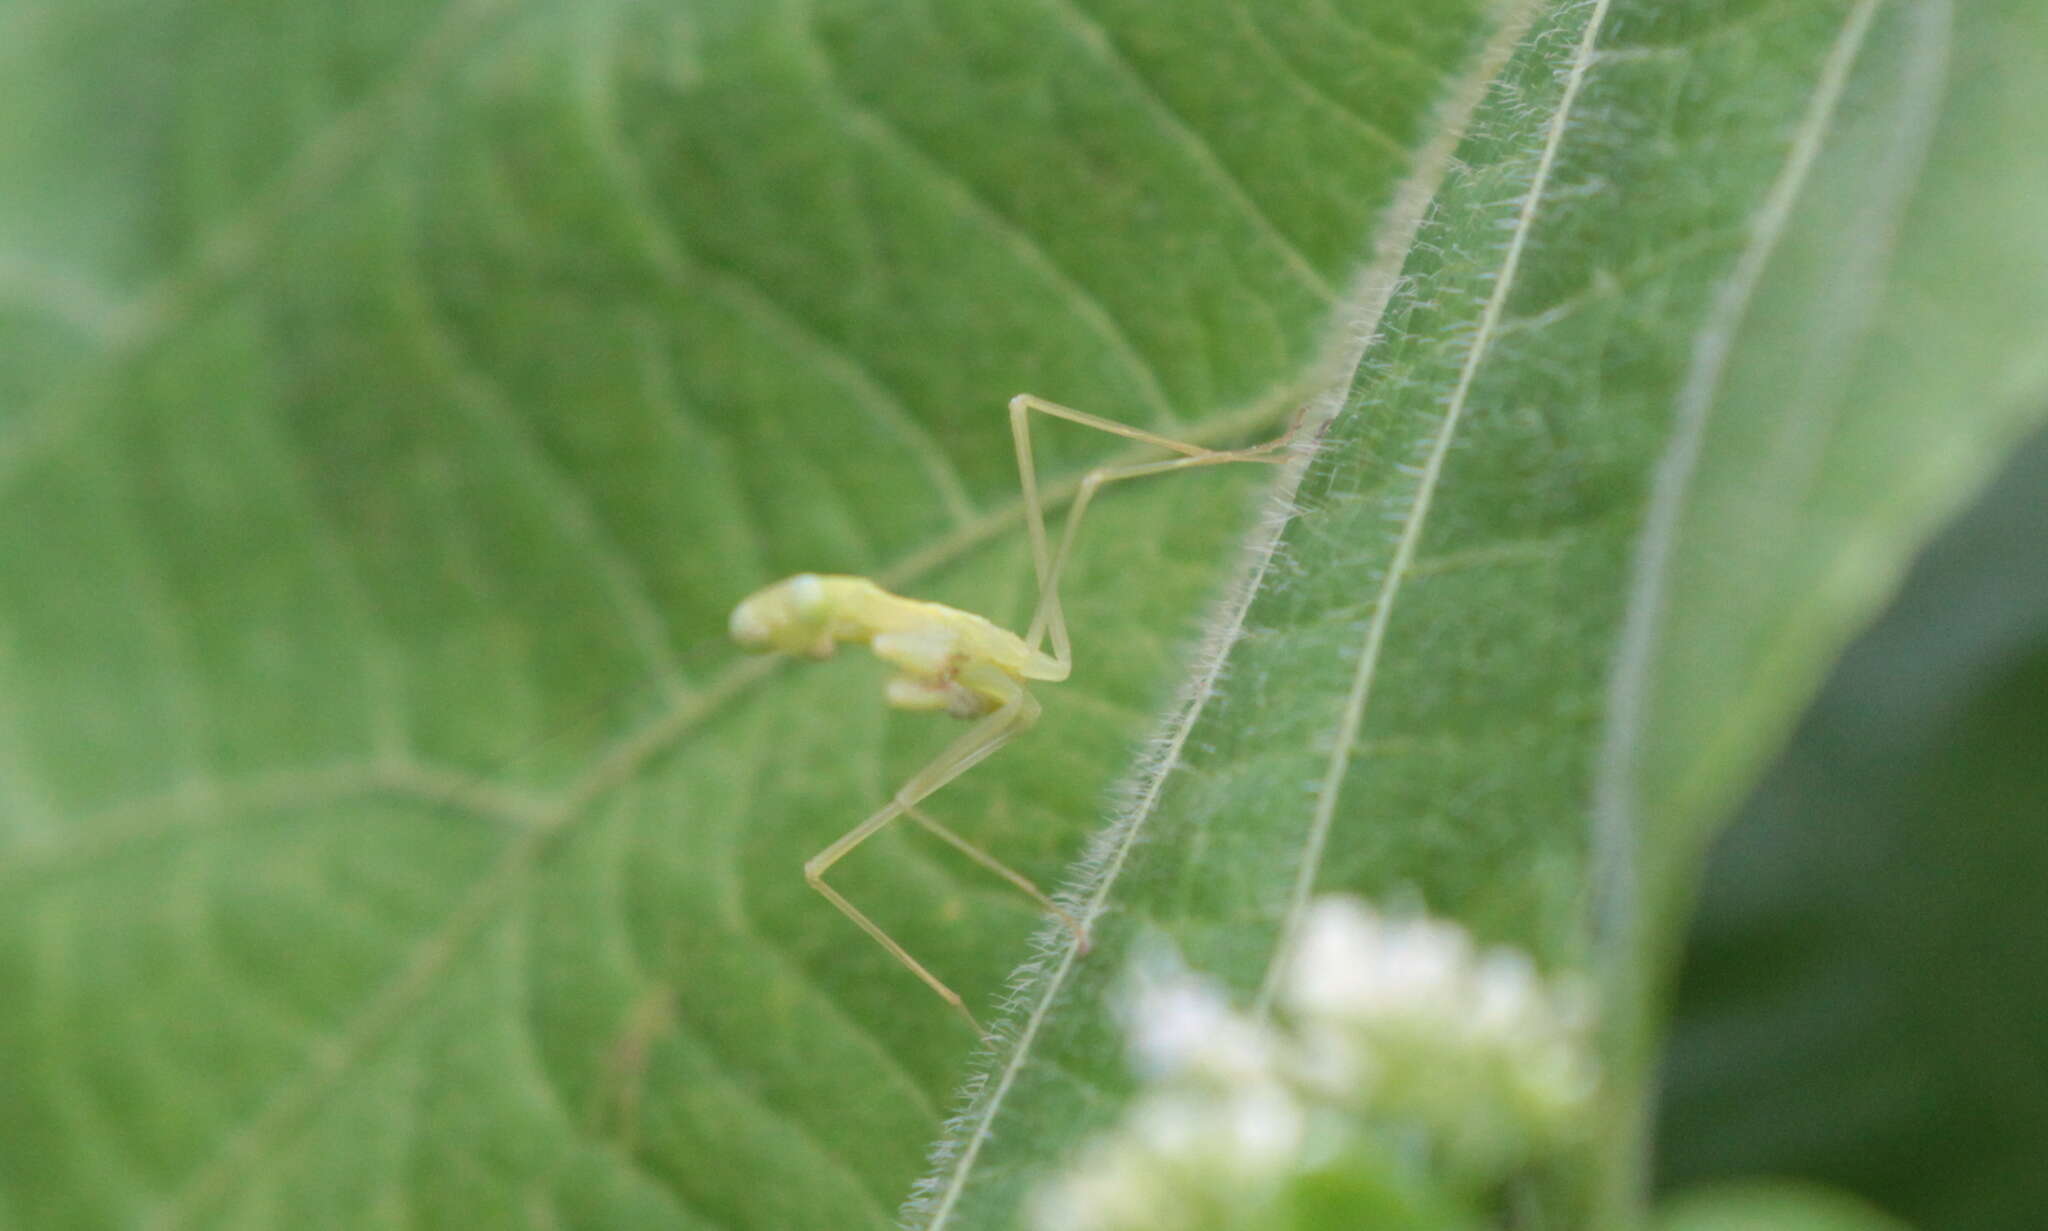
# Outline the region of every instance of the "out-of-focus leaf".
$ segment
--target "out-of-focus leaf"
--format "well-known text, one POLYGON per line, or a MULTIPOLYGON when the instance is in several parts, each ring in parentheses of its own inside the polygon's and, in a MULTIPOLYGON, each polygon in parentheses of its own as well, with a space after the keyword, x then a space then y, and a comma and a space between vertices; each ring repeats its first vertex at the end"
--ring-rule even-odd
POLYGON ((1791 1183, 1758 1184, 1743 1186, 1724 1186, 1690 1194, 1662 1212, 1656 1224, 1658 1231, 1905 1231, 1903 1225, 1860 1203, 1828 1191, 1791 1183))
POLYGON ((2048 1045, 2041 1033, 2048 1016, 2048 913, 2041 908, 2048 871, 2048 629, 2048 436, 2037 436, 1991 491, 1919 561, 1897 601, 1843 658, 1780 758, 1713 853, 1679 988, 1657 1135, 1665 1185, 1749 1174, 1805 1175, 1858 1193, 1924 1227, 2016 1231, 2037 1226, 2048 1203, 2048 1045))

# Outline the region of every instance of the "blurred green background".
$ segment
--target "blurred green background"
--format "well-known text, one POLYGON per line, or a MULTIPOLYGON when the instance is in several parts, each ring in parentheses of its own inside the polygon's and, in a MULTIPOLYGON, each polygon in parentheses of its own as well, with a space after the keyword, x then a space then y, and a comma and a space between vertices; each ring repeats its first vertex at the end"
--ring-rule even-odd
POLYGON ((2030 1228, 2048 1202, 2048 974, 2048 682, 2048 435, 2034 436, 1990 489, 1925 551, 1889 609, 1847 650, 1781 755, 1712 852, 1680 975, 1657 1129, 1660 1183, 1668 1189, 1746 1174, 1802 1176, 1858 1193, 1924 1228, 2030 1228))

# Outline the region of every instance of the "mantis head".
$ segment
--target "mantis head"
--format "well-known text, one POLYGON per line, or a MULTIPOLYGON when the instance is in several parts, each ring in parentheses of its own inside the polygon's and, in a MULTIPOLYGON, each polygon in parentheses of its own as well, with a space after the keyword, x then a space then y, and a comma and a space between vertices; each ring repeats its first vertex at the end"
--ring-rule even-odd
POLYGON ((734 609, 729 622, 730 635, 741 647, 757 651, 778 651, 820 658, 829 657, 834 647, 832 628, 835 610, 826 586, 816 574, 804 573, 779 581, 749 596, 734 609))

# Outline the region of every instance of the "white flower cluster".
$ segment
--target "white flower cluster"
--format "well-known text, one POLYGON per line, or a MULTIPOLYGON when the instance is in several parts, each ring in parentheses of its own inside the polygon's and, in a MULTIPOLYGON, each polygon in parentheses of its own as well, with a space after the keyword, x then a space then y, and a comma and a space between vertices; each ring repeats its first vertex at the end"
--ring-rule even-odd
POLYGON ((1450 1163, 1483 1172, 1511 1168, 1524 1154, 1568 1137, 1582 1122, 1596 1083, 1583 1041, 1591 1024, 1587 998, 1576 985, 1546 985, 1525 954, 1503 948, 1479 954, 1464 929, 1439 920, 1384 918, 1356 899, 1331 897, 1315 903, 1287 974, 1282 1000, 1294 1025, 1300 1077, 1318 1096, 1366 1114, 1399 1118, 1426 1128, 1450 1163))
POLYGON ((1037 1195, 1032 1220, 1043 1231, 1194 1231, 1199 1228, 1283 1226, 1288 1186, 1314 1171, 1360 1163, 1385 1142, 1452 1190, 1486 1190, 1532 1159, 1565 1146, 1583 1125, 1596 1082, 1582 1043, 1589 1023, 1583 996, 1542 982, 1525 956, 1503 950, 1479 954, 1463 929, 1434 920, 1385 918, 1353 898, 1326 898, 1313 906, 1278 991, 1282 1025, 1265 1024, 1233 1010, 1218 990, 1170 962, 1141 973, 1128 1010, 1133 1061, 1148 1084, 1117 1131, 1092 1143, 1076 1167, 1037 1195))
POLYGON ((1235 1012, 1215 989, 1176 966, 1142 972, 1128 1010, 1132 1059, 1149 1084, 1117 1131, 1093 1143, 1079 1165, 1035 1196, 1032 1222, 1044 1231, 1130 1231, 1251 1225, 1251 1213, 1269 1201, 1275 1184, 1294 1171, 1310 1131, 1308 1110, 1285 1075, 1279 1036, 1235 1012))

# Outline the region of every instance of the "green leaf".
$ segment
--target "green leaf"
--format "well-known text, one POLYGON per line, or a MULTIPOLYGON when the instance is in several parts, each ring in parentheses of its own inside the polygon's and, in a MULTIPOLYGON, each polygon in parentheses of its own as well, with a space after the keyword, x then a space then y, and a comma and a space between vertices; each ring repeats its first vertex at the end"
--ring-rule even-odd
MULTIPOLYGON (((863 663, 785 671, 724 646, 725 613, 747 590, 799 568, 850 571, 1015 620, 1031 598, 1003 400, 1026 389, 1192 439, 1222 442, 1278 430, 1323 354, 1374 225, 1435 130, 1430 108, 1488 30, 1476 1, 1418 21, 1401 10, 1115 4, 523 4, 500 0, 263 10, 204 0, 137 6, 103 2, 0 12, 0 575, 0 973, 0 1221, 45 1227, 306 1225, 876 1227, 893 1221, 975 1040, 799 877, 801 862, 863 816, 952 733, 941 720, 888 714, 863 663)), ((1106 497, 1070 589, 1083 667, 1031 739, 933 807, 1046 883, 1078 851, 1235 549, 1259 473, 1209 475, 1106 497)), ((1035 913, 1003 885, 920 835, 887 833, 845 865, 840 885, 980 1006, 1020 955, 1035 913)), ((1058 490, 1116 442, 1049 432, 1041 460, 1058 490)))
MULTIPOLYGON (((929 1194, 948 1226, 1005 1226, 1032 1182, 1115 1109, 1126 1082, 1104 995, 1141 924, 1172 934, 1195 964, 1255 995, 1308 890, 1409 894, 1557 967, 1590 960, 1585 898, 1609 901, 1602 969, 1634 1009, 1616 1055, 1638 1066, 1696 850, 1917 542, 2047 402, 2042 252, 2048 30, 2026 3, 1325 3, 647 3, 288 6, 90 1, 0 13, 0 731, 0 1039, 0 1222, 33 1226, 888 1226, 966 1066, 973 1039, 797 874, 952 734, 941 721, 883 711, 872 666, 745 661, 719 643, 734 599, 797 569, 849 571, 1014 621, 1030 603, 1002 400, 1022 389, 1200 441, 1252 440, 1327 387, 1352 392, 1193 669, 1182 652, 1231 568, 1259 474, 1204 474, 1106 495, 1070 584, 1079 663, 1035 732, 934 801, 933 811, 1045 883, 1081 849, 1151 713, 1165 731, 1081 890, 1103 909, 1087 961, 1048 949, 929 1194), (1598 796, 1606 822, 1596 883, 1584 819, 1598 796)), ((978 1006, 998 994, 1034 914, 1002 885, 918 834, 887 832, 847 862, 840 886, 978 1006)), ((1048 432, 1043 464, 1061 492, 1111 445, 1048 432)))
POLYGON ((2048 1195, 2040 1160, 2048 1151, 2048 1071, 2039 1063, 2048 992, 2039 957, 2048 946, 2039 893, 2048 872, 2048 828, 2039 823, 2048 783, 2039 734, 2048 727, 2048 572, 2040 564, 2048 534, 2048 434, 2037 434, 1983 499, 1926 551, 1892 607, 1845 654, 1779 758, 1713 852, 1690 936, 1658 1106, 1659 1180, 1669 1186, 1751 1174, 1802 1175, 1854 1192, 1924 1227, 2032 1228, 2048 1195))
POLYGON ((929 1198, 939 1226, 998 1226, 1056 1156, 1095 1128, 1127 1087, 1108 1003, 1129 940, 1144 926, 1172 934, 1194 966, 1259 997, 1310 894, 1339 889, 1421 902, 1560 967, 1590 962, 1609 993, 1614 1106, 1603 1218, 1630 1217, 1645 1060, 1698 850, 1850 632, 1883 598, 1929 525, 1965 498, 2044 405, 2048 296, 2036 256, 2048 242, 2048 168, 2025 152, 2041 139, 2048 24, 2024 5, 1573 5, 1541 19, 1476 116, 1403 271, 1405 280, 1248 599, 1216 636, 1230 647, 1172 730, 1168 772, 1143 784, 1091 891, 1105 911, 1086 962, 1059 956, 1022 991, 1014 1040, 957 1124, 929 1198))

